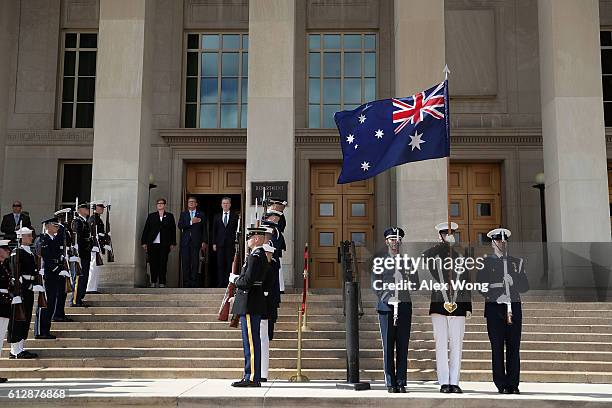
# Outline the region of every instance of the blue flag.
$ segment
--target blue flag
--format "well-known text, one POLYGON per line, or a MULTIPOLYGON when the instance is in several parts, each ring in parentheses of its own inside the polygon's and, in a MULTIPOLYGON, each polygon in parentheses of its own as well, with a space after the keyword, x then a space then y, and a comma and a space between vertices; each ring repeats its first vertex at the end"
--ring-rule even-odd
POLYGON ((334 118, 339 131, 343 158, 342 170, 337 183, 342 184, 370 178, 388 169, 406 163, 450 156, 450 139, 449 130, 447 80, 407 98, 380 100, 368 103, 350 111, 336 112, 334 118))

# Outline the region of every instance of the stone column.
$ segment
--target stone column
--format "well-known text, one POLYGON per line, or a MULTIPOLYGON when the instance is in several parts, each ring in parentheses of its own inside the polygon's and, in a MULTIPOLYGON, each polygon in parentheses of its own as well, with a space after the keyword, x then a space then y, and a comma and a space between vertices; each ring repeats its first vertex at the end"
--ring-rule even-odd
MULTIPOLYGON (((288 206, 285 210, 287 226, 284 234, 288 248, 282 259, 286 285, 293 285, 293 275, 294 211, 295 207, 294 162, 294 59, 295 37, 295 0, 249 0, 249 65, 246 181, 247 203, 251 203, 251 181, 288 181, 288 206)), ((247 205, 247 225, 251 222, 254 207, 247 205)))
POLYGON ((606 158, 599 36, 600 25, 599 14, 599 2, 595 0, 538 0, 542 125, 546 195, 547 234, 549 242, 595 242, 610 241, 610 232, 606 158))
MULTIPOLYGON (((18 3, 9 1, 4 1, 0 3, 0 56, 3 56, 0 60, 0 197, 3 197, 4 177, 4 169, 6 161, 6 154, 5 149, 8 130, 7 128, 9 107, 11 106, 9 99, 9 84, 13 75, 14 53, 15 49, 14 45, 16 42, 15 33, 19 21, 17 11, 18 3)), ((2 208, 2 214, 6 213, 9 208, 2 208)))
MULTIPOLYGON (((400 97, 412 95, 440 82, 444 78, 445 54, 444 0, 395 0, 394 5, 395 67, 395 96, 400 97)), ((447 220, 447 170, 446 159, 436 159, 421 162, 409 163, 396 168, 397 222, 406 232, 406 240, 416 242, 433 240, 437 237, 434 227, 437 223, 447 220)))
POLYGON ((148 175, 150 171, 151 117, 151 73, 153 64, 152 57, 154 2, 145 0, 105 0, 100 2, 99 36, 95 110, 92 188, 91 199, 104 200, 112 199, 112 233, 116 262, 104 265, 100 278, 100 286, 129 286, 144 282, 144 254, 140 247, 140 236, 147 212, 148 175))

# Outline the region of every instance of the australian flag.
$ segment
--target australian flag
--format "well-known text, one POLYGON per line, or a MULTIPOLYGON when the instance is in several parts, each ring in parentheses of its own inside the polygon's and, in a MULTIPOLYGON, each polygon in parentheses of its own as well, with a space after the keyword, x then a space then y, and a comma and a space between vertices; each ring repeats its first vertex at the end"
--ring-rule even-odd
POLYGON ((350 111, 337 112, 334 117, 340 136, 343 159, 342 171, 337 183, 342 184, 370 178, 388 169, 406 163, 450 156, 449 114, 448 103, 448 87, 447 80, 417 94, 405 98, 380 100, 368 103, 350 111))

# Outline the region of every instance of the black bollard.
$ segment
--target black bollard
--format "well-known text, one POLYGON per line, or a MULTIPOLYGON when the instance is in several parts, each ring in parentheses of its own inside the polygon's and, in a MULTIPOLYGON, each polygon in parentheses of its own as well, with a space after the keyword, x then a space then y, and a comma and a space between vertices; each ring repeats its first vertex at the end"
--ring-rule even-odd
POLYGON ((370 384, 366 382, 360 382, 359 373, 359 321, 358 310, 359 282, 345 282, 344 290, 345 308, 346 343, 347 359, 347 381, 344 383, 337 383, 336 386, 339 389, 351 389, 357 391, 370 389, 370 384))

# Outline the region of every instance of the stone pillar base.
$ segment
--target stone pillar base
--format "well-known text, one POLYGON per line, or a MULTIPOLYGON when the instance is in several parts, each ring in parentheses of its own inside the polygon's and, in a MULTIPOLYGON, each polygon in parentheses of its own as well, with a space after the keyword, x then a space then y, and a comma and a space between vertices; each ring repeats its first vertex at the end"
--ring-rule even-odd
POLYGON ((108 287, 135 287, 141 280, 140 285, 144 284, 144 272, 140 266, 132 264, 121 264, 113 263, 111 264, 106 264, 100 267, 99 268, 99 287, 107 288, 108 287))

